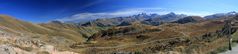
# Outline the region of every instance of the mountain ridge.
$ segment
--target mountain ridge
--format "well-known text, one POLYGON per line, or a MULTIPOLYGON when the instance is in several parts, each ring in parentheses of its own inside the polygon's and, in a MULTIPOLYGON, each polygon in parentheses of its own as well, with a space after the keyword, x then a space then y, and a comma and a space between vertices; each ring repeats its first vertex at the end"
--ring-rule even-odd
POLYGON ((176 14, 172 12, 164 15, 151 14, 149 15, 145 13, 137 14, 139 15, 134 15, 126 17, 122 17, 110 18, 98 19, 87 22, 83 24, 80 25, 85 26, 90 26, 90 24, 94 24, 98 26, 117 26, 121 24, 123 22, 132 23, 137 21, 147 24, 154 24, 154 22, 170 22, 175 21, 182 18, 186 17, 186 15, 182 14, 176 14), (153 22, 152 22, 148 20, 153 20, 153 22), (157 20, 154 20, 155 19, 157 20))
MULTIPOLYGON (((198 52, 203 53, 207 53, 211 51, 200 52, 199 49, 207 49, 202 47, 206 46, 207 47, 213 44, 213 42, 217 43, 216 41, 223 38, 223 36, 219 36, 219 34, 222 30, 225 22, 223 21, 226 19, 231 19, 238 20, 238 15, 233 16, 227 16, 230 18, 225 18, 222 16, 214 20, 207 19, 199 16, 185 16, 180 14, 170 13, 166 15, 158 15, 154 14, 147 15, 146 13, 142 13, 142 14, 125 17, 110 18, 100 19, 90 21, 86 24, 72 23, 66 23, 58 21, 53 21, 46 23, 35 24, 28 22, 22 21, 9 16, 0 15, 0 31, 1 38, 8 38, 7 41, 1 40, 0 44, 5 44, 5 42, 11 44, 7 47, 19 48, 25 52, 40 51, 37 49, 43 49, 44 47, 48 49, 52 49, 52 47, 58 48, 56 52, 60 52, 58 50, 74 52, 82 54, 87 54, 99 52, 103 54, 108 53, 118 53, 118 49, 120 51, 136 52, 138 51, 142 53, 155 53, 158 51, 164 53, 168 52, 167 50, 171 49, 173 51, 177 51, 177 47, 181 46, 184 48, 183 51, 178 51, 180 53, 190 53, 186 51, 192 49, 199 50, 192 53, 198 52), (38 46, 36 47, 32 47, 27 45, 28 41, 30 45, 38 46), (174 19, 168 21, 164 17, 170 19, 174 19), (163 16, 164 18, 159 18, 160 16, 163 16), (8 39, 12 37, 14 39, 8 39), (196 47, 193 45, 199 45, 196 47), (36 42, 38 44, 33 44, 36 42), (16 42, 13 41, 18 41, 16 42)), ((218 44, 217 47, 213 47, 207 50, 212 50, 212 48, 222 47, 218 44)), ((46 51, 50 53, 55 53, 50 51, 46 51)), ((233 30, 234 32, 237 30, 233 30)), ((226 42, 221 42, 224 43, 226 42)))

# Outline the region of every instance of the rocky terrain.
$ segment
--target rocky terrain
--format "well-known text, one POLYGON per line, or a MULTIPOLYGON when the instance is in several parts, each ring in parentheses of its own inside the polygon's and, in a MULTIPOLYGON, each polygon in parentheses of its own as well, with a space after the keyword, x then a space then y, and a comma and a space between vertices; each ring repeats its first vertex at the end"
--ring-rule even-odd
MULTIPOLYGON (((229 14, 226 19, 223 16, 218 18, 216 17, 205 17, 205 18, 197 16, 188 16, 181 14, 176 14, 171 12, 171 13, 165 15, 161 15, 153 14, 148 15, 144 13, 136 15, 126 17, 108 18, 94 20, 84 23, 65 23, 58 21, 53 21, 46 23, 33 24, 33 23, 22 21, 6 15, 0 15, 0 54, 114 54, 158 54, 208 54, 213 53, 219 48, 226 46, 228 44, 220 44, 223 43, 227 43, 228 39, 227 36, 227 31, 224 30, 225 26, 225 19, 237 20, 238 16, 229 14)), ((232 33, 236 33, 236 29, 232 29, 232 33)))
POLYGON ((1 50, 0 54, 10 53, 11 54, 52 54, 79 54, 69 51, 69 45, 70 45, 77 42, 85 42, 87 36, 91 36, 90 33, 94 33, 97 32, 97 29, 100 30, 99 28, 85 27, 80 27, 69 24, 62 24, 55 22, 50 23, 46 24, 34 24, 27 22, 21 21, 13 18, 9 16, 4 15, 0 15, 1 22, 0 23, 1 27, 0 25, 1 35, 0 34, 1 42, 1 50), (55 27, 50 27, 50 26, 54 26, 55 27), (79 32, 80 31, 82 32, 79 32))

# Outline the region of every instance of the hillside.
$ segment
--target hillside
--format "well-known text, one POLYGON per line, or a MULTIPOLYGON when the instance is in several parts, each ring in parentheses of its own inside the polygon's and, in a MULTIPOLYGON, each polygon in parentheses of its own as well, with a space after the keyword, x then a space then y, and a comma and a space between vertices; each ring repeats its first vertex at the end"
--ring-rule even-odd
POLYGON ((222 36, 218 36, 216 32, 220 30, 223 26, 223 23, 219 21, 207 21, 202 23, 186 24, 169 24, 165 24, 158 26, 154 26, 135 24, 130 26, 120 27, 111 28, 111 29, 94 34, 88 42, 92 44, 76 44, 71 47, 78 49, 79 50, 85 49, 85 53, 90 53, 88 54, 97 53, 123 53, 133 53, 137 52, 145 54, 150 53, 159 53, 157 52, 164 53, 168 53, 168 51, 172 51, 172 53, 197 53, 201 54, 210 52, 208 51, 213 49, 208 49, 204 47, 209 47, 210 45, 215 44, 215 40, 223 39, 223 37, 222 36), (196 51, 202 49, 207 49, 207 51, 196 51), (208 34, 213 34, 210 36, 205 36, 208 34), (190 51, 190 52, 187 50, 193 50, 191 49, 196 50, 194 51, 190 51), (176 51, 180 49, 183 51, 176 51), (94 51, 95 52, 90 52, 90 51, 94 51), (212 41, 210 42, 207 41, 212 41), (93 47, 96 46, 95 48, 93 47), (191 47, 196 47, 194 48, 191 47))
POLYGON ((0 15, 0 21, 1 19, 0 23, 1 29, 5 29, 10 31, 7 32, 10 32, 17 33, 17 31, 25 32, 29 32, 36 33, 45 34, 49 32, 50 34, 52 31, 48 29, 38 25, 27 22, 21 21, 13 18, 9 16, 4 15, 0 15), (46 31, 48 32, 45 32, 46 31))
MULTIPOLYGON (((14 46, 8 46, 11 47, 15 47, 14 45, 16 45, 16 46, 21 48, 22 47, 24 48, 25 41, 32 41, 34 42, 36 40, 42 41, 43 44, 44 42, 44 45, 53 45, 53 46, 62 50, 70 49, 67 46, 73 43, 80 42, 85 42, 90 35, 100 30, 104 28, 94 27, 81 27, 74 24, 66 24, 55 22, 46 23, 42 24, 34 24, 29 22, 25 22, 20 20, 18 20, 12 17, 4 15, 0 15, 0 29, 2 34, 0 35, 4 37, 0 37, 2 38, 7 38, 5 37, 6 35, 10 37, 6 37, 9 38, 16 38, 16 40, 15 39, 11 40, 1 40, 4 42, 9 42, 9 44, 13 45, 14 46), (18 41, 18 39, 20 39, 19 42, 24 42, 21 44, 19 44, 15 42, 10 42, 11 41, 18 41), (11 36, 9 36, 10 34, 11 36)), ((33 49, 32 50, 38 49, 38 47, 33 49)), ((26 46, 30 48, 32 47, 30 46, 26 46)), ((31 44, 29 45, 35 45, 33 44, 35 43, 31 44)), ((36 42, 35 44, 37 44, 36 42)))
MULTIPOLYGON (((214 52, 218 48, 226 46, 226 44, 219 44, 222 43, 227 43, 227 37, 226 39, 227 32, 223 32, 225 21, 224 17, 218 20, 208 20, 198 16, 189 16, 175 20, 172 22, 161 22, 159 18, 148 18, 146 19, 141 16, 149 17, 143 14, 139 16, 144 20, 126 21, 115 21, 113 20, 109 22, 120 22, 122 23, 111 24, 108 22, 103 22, 112 19, 99 19, 95 21, 89 21, 91 25, 85 26, 81 24, 75 23, 63 23, 59 21, 53 21, 46 23, 35 24, 28 22, 21 21, 9 16, 4 15, 0 15, 0 31, 1 29, 0 36, 0 49, 8 49, 11 51, 0 50, 0 52, 7 53, 21 53, 26 54, 43 53, 58 54, 62 53, 63 54, 93 54, 124 53, 140 53, 144 54, 163 53, 161 54, 168 53, 175 53, 182 54, 184 53, 189 54, 193 53, 204 54, 208 54, 214 52), (99 24, 95 24, 95 22, 100 22, 105 25, 101 26, 99 24), (105 26, 107 23, 109 23, 107 26, 105 26)), ((232 19, 232 21, 236 21, 238 18, 238 16, 234 16, 226 19, 232 19)), ((233 28, 232 33, 233 33, 237 30, 233 28)), ((126 20, 131 18, 126 18, 126 20)))
POLYGON ((87 36, 91 36, 89 34, 97 31, 92 28, 88 27, 79 27, 76 25, 67 24, 53 23, 42 24, 38 25, 39 24, 34 24, 27 22, 21 21, 13 18, 9 16, 2 15, 0 16, 1 22, 0 20, 0 25, 2 28, 3 29, 7 28, 6 31, 12 32, 17 34, 26 33, 26 34, 28 33, 39 34, 44 35, 55 36, 59 36, 71 39, 78 42, 83 42, 87 36), (82 31, 84 30, 89 30, 86 32, 82 31), (80 32, 81 30, 81 34, 80 32), (75 30, 76 29, 78 30, 75 30), (95 31, 92 31, 93 30, 95 31))
POLYGON ((177 23, 182 23, 180 24, 189 23, 193 23, 205 21, 205 19, 199 16, 187 16, 189 17, 185 17, 174 22, 177 23))

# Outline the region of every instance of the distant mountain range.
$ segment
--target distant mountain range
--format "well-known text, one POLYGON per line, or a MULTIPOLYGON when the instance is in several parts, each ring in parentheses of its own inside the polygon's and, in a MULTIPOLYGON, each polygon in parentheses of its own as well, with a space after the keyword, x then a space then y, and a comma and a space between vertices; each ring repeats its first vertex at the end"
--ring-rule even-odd
POLYGON ((221 18, 234 16, 238 14, 237 12, 233 11, 232 12, 224 13, 219 13, 211 15, 206 16, 203 18, 210 19, 217 19, 221 18))
POLYGON ((141 14, 125 17, 121 17, 111 18, 98 19, 90 21, 85 23, 81 23, 82 26, 90 26, 94 25, 99 26, 118 26, 125 25, 125 23, 128 24, 130 24, 134 22, 140 22, 144 24, 159 25, 161 21, 162 22, 172 22, 185 17, 187 16, 183 14, 176 14, 172 12, 164 15, 152 14, 141 13, 141 14))

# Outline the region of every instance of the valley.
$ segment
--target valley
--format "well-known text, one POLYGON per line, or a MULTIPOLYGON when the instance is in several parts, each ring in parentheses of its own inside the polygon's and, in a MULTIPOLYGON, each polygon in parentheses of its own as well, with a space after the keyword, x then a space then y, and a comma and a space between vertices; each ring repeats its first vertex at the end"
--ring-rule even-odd
MULTIPOLYGON (((72 54, 205 54, 220 53, 218 52, 214 52, 218 49, 227 46, 228 40, 227 35, 227 31, 224 30, 225 20, 227 19, 234 20, 234 21, 238 19, 238 15, 220 16, 217 18, 211 19, 213 15, 205 18, 198 16, 189 16, 181 14, 176 14, 172 12, 164 15, 146 14, 144 13, 136 15, 125 17, 108 18, 102 19, 98 19, 90 21, 83 23, 66 23, 58 21, 53 21, 45 23, 40 23, 36 24, 19 20, 13 17, 5 15, 0 15, 0 54, 7 54, 5 53, 14 54, 72 54)), ((232 34, 236 33, 236 29, 232 29, 232 34)))

